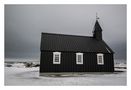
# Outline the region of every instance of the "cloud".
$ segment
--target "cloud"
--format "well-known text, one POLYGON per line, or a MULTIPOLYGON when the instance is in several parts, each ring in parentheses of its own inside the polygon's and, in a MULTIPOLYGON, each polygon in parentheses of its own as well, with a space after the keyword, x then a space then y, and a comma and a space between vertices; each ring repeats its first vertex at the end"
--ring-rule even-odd
POLYGON ((31 53, 33 57, 34 56, 38 56, 38 55, 40 51, 40 44, 41 32, 58 33, 68 34, 79 35, 92 36, 92 32, 96 18, 96 12, 97 12, 100 19, 99 21, 101 26, 103 30, 103 38, 109 45, 112 48, 116 51, 116 53, 115 57, 118 58, 121 56, 123 56, 119 58, 125 58, 126 56, 126 5, 5 5, 5 49, 6 57, 10 57, 12 56, 16 57, 20 56, 22 57, 26 57, 30 56, 31 53))

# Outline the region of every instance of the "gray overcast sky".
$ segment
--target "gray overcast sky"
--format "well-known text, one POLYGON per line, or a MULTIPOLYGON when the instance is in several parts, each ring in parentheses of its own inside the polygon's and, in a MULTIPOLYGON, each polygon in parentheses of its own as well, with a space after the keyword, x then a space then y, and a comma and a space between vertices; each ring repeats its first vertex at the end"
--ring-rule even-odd
POLYGON ((99 22, 103 30, 103 38, 108 45, 114 50, 115 54, 115 58, 124 59, 126 59, 126 5, 11 5, 7 4, 9 5, 5 5, 5 57, 10 57, 17 58, 21 57, 32 58, 39 58, 40 52, 40 44, 41 32, 58 33, 66 34, 81 35, 88 36, 92 36, 92 33, 96 18, 96 11, 97 13, 100 18, 99 22))

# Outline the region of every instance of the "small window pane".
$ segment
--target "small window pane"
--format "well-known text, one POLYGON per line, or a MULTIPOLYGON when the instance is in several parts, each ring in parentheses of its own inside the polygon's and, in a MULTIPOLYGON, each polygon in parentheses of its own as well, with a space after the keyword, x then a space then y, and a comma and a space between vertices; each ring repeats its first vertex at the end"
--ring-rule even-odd
POLYGON ((81 55, 78 55, 78 62, 81 62, 81 55))

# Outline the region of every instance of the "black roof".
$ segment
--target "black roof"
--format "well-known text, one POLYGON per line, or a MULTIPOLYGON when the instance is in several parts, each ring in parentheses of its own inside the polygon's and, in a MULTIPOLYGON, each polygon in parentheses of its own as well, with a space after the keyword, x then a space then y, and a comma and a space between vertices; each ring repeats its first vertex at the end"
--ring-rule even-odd
POLYGON ((113 53, 113 52, 109 46, 102 40, 98 40, 92 37, 86 36, 82 36, 70 35, 60 34, 46 33, 42 33, 41 42, 41 51, 45 50, 48 51, 65 51, 80 52, 94 52, 109 53, 113 53))

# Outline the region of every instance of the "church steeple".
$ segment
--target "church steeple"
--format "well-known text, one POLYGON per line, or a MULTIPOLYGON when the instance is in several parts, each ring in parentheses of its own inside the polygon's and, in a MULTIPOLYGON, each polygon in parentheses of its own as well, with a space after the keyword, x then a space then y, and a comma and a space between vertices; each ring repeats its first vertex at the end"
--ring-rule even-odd
POLYGON ((93 32, 93 37, 97 39, 98 40, 102 40, 102 29, 98 21, 99 18, 96 14, 96 20, 93 32))

